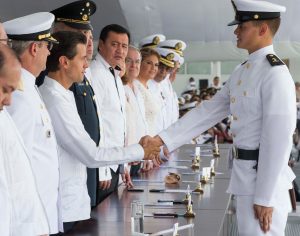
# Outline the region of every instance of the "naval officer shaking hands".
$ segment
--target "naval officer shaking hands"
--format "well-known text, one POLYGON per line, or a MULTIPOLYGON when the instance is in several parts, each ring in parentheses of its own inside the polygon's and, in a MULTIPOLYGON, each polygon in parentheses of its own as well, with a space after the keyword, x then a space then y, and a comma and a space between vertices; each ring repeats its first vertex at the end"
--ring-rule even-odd
POLYGON ((253 235, 284 235, 288 212, 291 208, 288 191, 295 176, 288 166, 288 162, 292 144, 292 137, 296 124, 296 100, 294 83, 287 67, 275 54, 273 47, 273 38, 280 26, 280 13, 286 11, 285 7, 264 1, 251 0, 232 0, 235 15, 235 20, 228 25, 238 25, 234 32, 237 38, 237 47, 246 49, 249 54, 247 61, 238 65, 223 88, 210 101, 205 101, 198 107, 194 109, 177 122, 154 138, 146 141, 158 144, 164 144, 172 151, 203 132, 231 114, 233 118, 231 127, 233 135, 233 143, 237 151, 233 163, 232 173, 228 191, 236 196, 237 204, 237 213, 238 231, 240 236, 253 235))

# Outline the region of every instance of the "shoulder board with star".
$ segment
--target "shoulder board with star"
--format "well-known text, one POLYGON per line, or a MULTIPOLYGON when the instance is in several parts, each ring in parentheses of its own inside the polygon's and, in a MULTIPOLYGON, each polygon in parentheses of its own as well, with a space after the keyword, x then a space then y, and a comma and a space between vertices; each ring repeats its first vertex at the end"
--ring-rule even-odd
POLYGON ((283 61, 275 55, 273 54, 269 54, 267 55, 266 56, 266 57, 270 64, 272 66, 285 65, 283 61))

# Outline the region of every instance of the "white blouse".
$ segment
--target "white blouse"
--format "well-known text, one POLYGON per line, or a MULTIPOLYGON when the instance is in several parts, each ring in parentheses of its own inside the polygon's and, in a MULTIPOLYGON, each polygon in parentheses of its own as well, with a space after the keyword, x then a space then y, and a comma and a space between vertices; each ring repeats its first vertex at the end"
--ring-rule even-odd
POLYGON ((156 135, 157 131, 157 117, 161 109, 161 105, 160 104, 155 97, 148 88, 145 88, 143 84, 139 81, 136 84, 137 89, 138 89, 141 94, 144 101, 145 112, 145 116, 148 127, 148 134, 151 136, 156 135))

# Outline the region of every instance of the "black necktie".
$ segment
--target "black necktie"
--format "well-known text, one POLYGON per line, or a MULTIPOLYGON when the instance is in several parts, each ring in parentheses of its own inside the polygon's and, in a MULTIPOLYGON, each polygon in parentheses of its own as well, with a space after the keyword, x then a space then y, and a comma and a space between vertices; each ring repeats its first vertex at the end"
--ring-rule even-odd
POLYGON ((113 76, 115 77, 114 69, 111 67, 109 67, 109 69, 113 76))

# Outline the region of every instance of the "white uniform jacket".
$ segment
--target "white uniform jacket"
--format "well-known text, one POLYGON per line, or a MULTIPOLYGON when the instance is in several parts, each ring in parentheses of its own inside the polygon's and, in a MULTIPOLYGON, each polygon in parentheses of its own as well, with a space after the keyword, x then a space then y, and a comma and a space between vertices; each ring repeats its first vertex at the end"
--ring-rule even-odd
POLYGON ((247 161, 234 159, 231 179, 228 192, 239 195, 254 195, 254 203, 265 206, 273 206, 276 201, 274 191, 287 191, 291 186, 291 182, 295 177, 291 169, 287 165, 292 145, 292 135, 295 128, 296 115, 295 92, 294 83, 287 67, 283 65, 271 66, 266 57, 269 54, 274 54, 272 45, 261 49, 249 55, 249 59, 244 63, 237 67, 223 88, 210 100, 202 103, 165 131, 161 132, 160 136, 171 151, 177 148, 203 132, 232 113, 233 119, 231 127, 233 135, 234 145, 239 148, 250 150, 259 149, 259 159, 257 172, 253 168, 257 161, 247 161))
POLYGON ((0 210, 0 236, 33 236, 37 235, 48 234, 49 228, 44 208, 41 201, 36 185, 31 166, 28 153, 27 153, 22 139, 10 116, 5 109, 0 112, 0 210))
POLYGON ((67 222, 88 219, 90 216, 90 200, 88 195, 86 182, 87 176, 86 171, 86 167, 95 168, 101 166, 137 161, 141 160, 144 155, 143 148, 138 144, 132 145, 125 148, 118 147, 112 148, 102 148, 98 147, 85 130, 77 111, 76 105, 73 93, 65 88, 56 81, 48 77, 46 77, 43 85, 39 88, 53 122, 53 126, 56 132, 59 148, 60 178, 60 183, 62 207, 62 214, 63 222, 67 222))
MULTIPOLYGON (((91 83, 99 103, 99 111, 103 124, 103 132, 101 135, 101 140, 103 137, 103 147, 109 148, 112 147, 124 147, 125 143, 126 131, 126 122, 125 93, 123 85, 121 80, 118 74, 120 73, 116 70, 114 70, 115 78, 109 70, 110 66, 98 52, 96 57, 91 63, 90 68, 92 76, 92 80, 91 83)), ((119 166, 115 165, 111 167, 115 172, 119 166)))
POLYGON ((179 112, 178 99, 177 95, 172 86, 172 84, 169 78, 169 73, 166 78, 161 82, 162 92, 164 94, 166 101, 166 127, 168 127, 172 124, 178 120, 179 116, 179 112))
POLYGON ((138 87, 138 83, 141 83, 136 79, 133 80, 134 93, 137 101, 141 116, 142 116, 143 121, 145 125, 145 131, 147 135, 149 133, 149 129, 148 124, 146 120, 145 104, 144 101, 143 96, 140 91, 138 87))
MULTIPOLYGON (((106 167, 99 167, 98 169, 98 173, 99 181, 110 180, 111 178, 111 174, 109 166, 104 166, 106 167)), ((100 109, 98 97, 94 94, 97 110, 99 122, 100 134, 103 134, 103 122, 99 113, 100 109)), ((92 80, 92 76, 91 72, 90 67, 85 69, 85 75, 91 86, 92 80)), ((100 137, 99 147, 104 147, 104 137, 100 137)), ((94 92, 94 88, 92 86, 93 90, 94 92)))
POLYGON ((24 69, 22 69, 22 75, 23 91, 15 91, 12 98, 13 102, 7 109, 14 121, 23 139, 29 154, 31 164, 36 181, 38 190, 43 204, 46 211, 50 229, 50 234, 58 233, 59 229, 62 230, 62 223, 58 211, 60 202, 58 190, 59 182, 59 170, 58 161, 57 144, 54 131, 52 126, 50 117, 35 84, 36 78, 31 73, 24 69))
POLYGON ((155 97, 160 106, 160 110, 157 116, 156 125, 156 134, 163 130, 164 129, 168 128, 167 121, 167 113, 166 107, 167 105, 166 96, 163 92, 161 84, 161 81, 160 83, 155 81, 156 80, 149 80, 147 84, 152 94, 154 94, 155 97))

